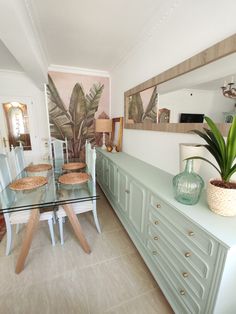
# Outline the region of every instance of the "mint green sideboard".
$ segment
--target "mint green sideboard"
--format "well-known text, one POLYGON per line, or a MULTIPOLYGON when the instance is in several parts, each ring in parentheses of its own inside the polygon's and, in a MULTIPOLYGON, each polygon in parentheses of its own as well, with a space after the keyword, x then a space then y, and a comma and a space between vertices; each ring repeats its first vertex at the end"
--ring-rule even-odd
POLYGON ((207 208, 206 200, 204 192, 199 204, 192 206, 183 205, 173 200, 172 181, 173 176, 161 170, 124 153, 109 153, 97 148, 97 181, 144 260, 173 309, 177 313, 231 314, 236 313, 236 218, 221 217, 213 213, 207 208))

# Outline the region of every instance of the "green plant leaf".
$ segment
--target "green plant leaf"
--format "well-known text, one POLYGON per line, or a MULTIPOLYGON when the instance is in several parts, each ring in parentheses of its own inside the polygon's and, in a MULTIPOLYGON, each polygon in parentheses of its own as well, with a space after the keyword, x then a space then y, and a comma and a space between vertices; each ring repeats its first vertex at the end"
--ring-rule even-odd
POLYGON ((140 94, 141 93, 137 93, 131 96, 130 95, 129 107, 128 111, 129 119, 131 119, 136 123, 141 123, 142 121, 143 113, 144 113, 142 100, 140 94))
MULTIPOLYGON (((204 133, 198 130, 194 130, 192 131, 201 137, 206 141, 208 145, 202 145, 205 146, 207 148, 216 160, 220 168, 220 169, 224 168, 223 158, 220 153, 219 146, 215 144, 215 141, 211 139, 211 137, 204 133)), ((212 133, 209 129, 208 131, 212 133)))
POLYGON ((221 171, 211 162, 207 159, 203 157, 197 156, 193 156, 185 159, 183 160, 196 159, 200 159, 205 161, 213 166, 217 171, 220 175, 221 177, 221 171))
POLYGON ((218 143, 221 154, 223 156, 223 160, 224 160, 226 153, 226 145, 224 139, 222 135, 218 129, 216 125, 209 117, 205 117, 205 119, 212 132, 212 136, 214 136, 214 137, 217 142, 218 143))
POLYGON ((236 157, 236 116, 235 116, 231 125, 228 135, 226 144, 227 162, 227 168, 230 168, 232 165, 236 157))
POLYGON ((233 165, 233 166, 229 171, 225 179, 225 181, 229 181, 231 177, 236 171, 236 164, 233 165))
POLYGON ((150 118, 151 121, 155 123, 157 122, 157 102, 158 96, 157 91, 157 87, 156 85, 153 91, 148 105, 146 109, 144 115, 143 113, 142 121, 144 121, 146 117, 150 118))
POLYGON ((76 83, 74 87, 71 95, 69 107, 69 111, 71 115, 73 123, 73 137, 74 139, 78 138, 81 125, 82 121, 85 119, 87 110, 86 107, 86 101, 85 96, 82 85, 78 83, 76 83))
POLYGON ((48 76, 48 83, 47 88, 48 104, 49 118, 51 134, 53 137, 64 140, 66 136, 66 138, 70 139, 73 137, 72 128, 72 122, 70 114, 68 113, 62 100, 60 97, 56 87, 49 74, 48 76))

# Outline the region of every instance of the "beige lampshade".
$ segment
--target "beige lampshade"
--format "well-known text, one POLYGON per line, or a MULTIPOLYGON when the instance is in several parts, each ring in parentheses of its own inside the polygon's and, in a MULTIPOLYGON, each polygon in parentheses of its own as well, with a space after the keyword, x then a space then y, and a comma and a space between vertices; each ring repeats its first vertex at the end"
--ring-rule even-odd
POLYGON ((112 120, 110 119, 96 119, 95 122, 96 120, 95 124, 95 128, 96 132, 110 132, 108 133, 112 132, 112 120))

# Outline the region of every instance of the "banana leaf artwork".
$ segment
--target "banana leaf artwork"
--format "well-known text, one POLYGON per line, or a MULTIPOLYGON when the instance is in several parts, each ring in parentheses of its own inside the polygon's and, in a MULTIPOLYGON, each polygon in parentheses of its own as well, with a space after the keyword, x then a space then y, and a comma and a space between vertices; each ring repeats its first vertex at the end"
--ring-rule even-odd
POLYGON ((85 94, 83 87, 81 83, 77 83, 74 85, 70 99, 68 109, 65 105, 50 75, 48 77, 47 95, 48 97, 48 103, 49 119, 51 136, 55 138, 63 140, 67 138, 68 142, 69 158, 78 158, 84 161, 84 151, 86 139, 90 141, 93 146, 95 143, 95 121, 94 123, 95 114, 98 109, 99 103, 104 87, 104 85, 100 83, 94 83, 87 94, 85 94))
POLYGON ((148 120, 154 123, 157 123, 157 103, 158 99, 157 86, 148 89, 148 90, 137 93, 129 97, 128 108, 128 118, 130 122, 137 123, 142 123, 147 120, 148 120))

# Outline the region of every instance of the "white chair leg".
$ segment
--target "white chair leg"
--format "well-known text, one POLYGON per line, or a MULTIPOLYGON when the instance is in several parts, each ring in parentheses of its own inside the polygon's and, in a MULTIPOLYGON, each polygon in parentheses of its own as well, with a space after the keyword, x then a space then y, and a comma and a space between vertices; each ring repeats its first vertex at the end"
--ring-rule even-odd
POLYGON ((50 232, 52 245, 55 246, 55 239, 54 234, 53 223, 53 219, 49 219, 48 222, 50 232))
POLYGON ((60 240, 62 246, 64 243, 63 227, 63 219, 64 221, 63 217, 60 217, 59 220, 59 226, 60 240))
POLYGON ((94 203, 93 206, 93 216, 95 223, 98 233, 101 233, 101 229, 99 224, 97 212, 96 205, 96 203, 94 203))
POLYGON ((20 224, 17 224, 16 227, 16 234, 18 234, 20 229, 20 224))
POLYGON ((4 254, 9 255, 11 249, 12 241, 12 227, 9 221, 4 221, 6 222, 7 238, 6 249, 6 253, 4 254))

